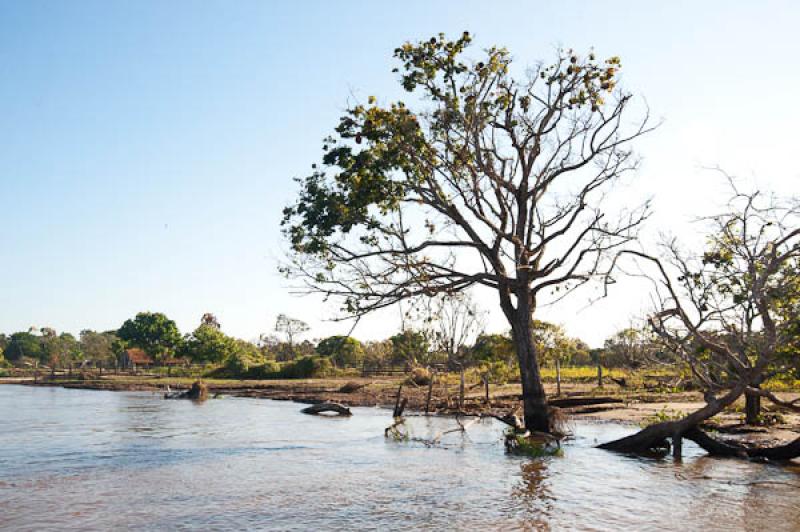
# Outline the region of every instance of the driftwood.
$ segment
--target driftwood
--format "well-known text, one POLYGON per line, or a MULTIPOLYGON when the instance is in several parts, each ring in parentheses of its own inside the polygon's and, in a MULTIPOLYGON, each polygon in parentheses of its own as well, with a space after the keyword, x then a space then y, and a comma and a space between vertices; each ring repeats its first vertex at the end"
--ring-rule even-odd
POLYGON ((333 413, 338 415, 348 417, 353 415, 350 409, 338 403, 325 402, 312 405, 301 410, 302 413, 313 415, 320 415, 324 413, 333 413))
POLYGON ((393 411, 393 418, 401 418, 404 410, 407 404, 407 398, 402 398, 402 393, 403 385, 402 382, 399 386, 397 393, 395 404, 393 411))
POLYGON ((361 389, 367 386, 367 384, 363 384, 355 382, 348 382, 339 388, 338 392, 343 393, 352 393, 361 389))
POLYGON ((561 408, 567 408, 583 406, 589 406, 613 403, 623 403, 624 401, 619 398, 609 397, 603 396, 605 397, 571 397, 559 399, 553 399, 548 401, 548 405, 561 408))

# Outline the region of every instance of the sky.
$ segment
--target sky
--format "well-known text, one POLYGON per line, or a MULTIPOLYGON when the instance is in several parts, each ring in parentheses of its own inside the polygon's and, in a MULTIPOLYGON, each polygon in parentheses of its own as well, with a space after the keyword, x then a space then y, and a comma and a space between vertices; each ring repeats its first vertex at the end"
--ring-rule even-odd
MULTIPOLYGON (((647 105, 660 127, 635 145, 643 166, 617 196, 631 205, 652 197, 654 212, 642 236, 649 247, 662 232, 696 244, 703 228, 691 220, 720 206, 726 195, 725 181, 707 167, 719 166, 750 184, 785 194, 797 194, 800 175, 796 157, 800 44, 800 4, 789 1, 619 2, 331 1, 97 1, 0 0, 0 333, 44 326, 70 332, 113 329, 140 310, 165 312, 186 333, 197 327, 203 312, 216 313, 225 332, 248 340, 272 329, 279 312, 308 321, 312 338, 349 332, 351 324, 331 321, 338 307, 315 296, 298 297, 276 270, 288 247, 280 234, 281 211, 298 191, 292 178, 305 175, 321 155, 320 146, 349 102, 372 95, 388 101, 402 96, 391 53, 399 44, 444 32, 454 37, 470 30, 476 50, 496 44, 508 47, 518 65, 551 59, 559 45, 623 58, 622 85, 647 105)), ((540 311, 539 318, 563 324, 568 332, 595 346, 648 310, 647 286, 633 279, 622 281, 599 303, 588 290, 540 311)), ((360 322, 352 334, 361 339, 385 338, 399 327, 398 310, 389 310, 360 322)), ((508 330, 493 294, 479 293, 476 300, 488 312, 486 331, 508 330)))

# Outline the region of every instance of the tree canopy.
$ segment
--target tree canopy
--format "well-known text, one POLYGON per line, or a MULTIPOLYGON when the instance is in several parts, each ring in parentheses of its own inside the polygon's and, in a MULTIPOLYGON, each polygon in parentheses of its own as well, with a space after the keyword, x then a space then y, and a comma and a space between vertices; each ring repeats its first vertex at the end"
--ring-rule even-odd
POLYGON ((283 227, 294 252, 293 260, 282 269, 303 281, 308 289, 341 299, 345 313, 355 317, 409 298, 461 291, 476 285, 497 291, 502 311, 509 321, 522 375, 526 425, 534 430, 548 430, 549 415, 531 334, 531 320, 541 297, 556 298, 606 273, 613 264, 609 253, 629 244, 647 213, 646 206, 619 209, 614 215, 606 195, 617 180, 638 166, 629 143, 648 130, 647 120, 625 120, 632 96, 616 88, 621 59, 560 50, 551 65, 538 64, 521 77, 512 76, 512 55, 504 48, 490 47, 476 60, 465 56, 473 37, 467 32, 452 41, 441 34, 425 41, 404 44, 395 50, 401 86, 415 97, 413 108, 401 100, 383 105, 374 97, 348 108, 323 146, 322 166, 300 181, 299 199, 284 211, 283 227))
POLYGON ((182 339, 176 323, 168 318, 163 313, 151 312, 140 312, 132 319, 126 320, 117 332, 117 336, 127 346, 140 348, 158 360, 162 360, 174 354, 177 348, 181 345, 182 339))
POLYGON ((320 356, 330 358, 337 367, 354 367, 359 365, 363 362, 365 354, 363 346, 357 339, 347 336, 343 336, 339 335, 326 338, 320 341, 315 349, 320 356))

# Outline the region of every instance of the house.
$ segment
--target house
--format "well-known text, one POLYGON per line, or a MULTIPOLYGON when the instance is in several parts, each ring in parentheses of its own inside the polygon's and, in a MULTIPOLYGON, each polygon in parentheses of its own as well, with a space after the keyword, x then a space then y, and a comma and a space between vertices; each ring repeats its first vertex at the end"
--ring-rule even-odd
POLYGON ((141 348, 130 348, 123 351, 119 356, 119 367, 122 369, 135 369, 138 367, 148 367, 154 364, 153 359, 146 354, 141 348))

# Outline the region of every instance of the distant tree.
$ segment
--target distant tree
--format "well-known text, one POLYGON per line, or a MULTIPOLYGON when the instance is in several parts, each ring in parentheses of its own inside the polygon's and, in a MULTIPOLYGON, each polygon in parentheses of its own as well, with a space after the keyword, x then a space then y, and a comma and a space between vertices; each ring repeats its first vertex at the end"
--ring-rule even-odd
POLYGON ((502 362, 510 367, 514 366, 516 357, 513 344, 511 339, 508 335, 498 334, 481 334, 477 338, 472 348, 473 353, 473 357, 477 360, 488 362, 502 362))
POLYGON ((71 333, 63 333, 59 335, 52 328, 41 328, 43 334, 40 340, 42 344, 42 361, 52 366, 64 366, 82 359, 82 353, 77 339, 71 333))
POLYGON ((284 334, 287 342, 290 346, 294 345, 296 337, 310 330, 310 328, 307 323, 301 320, 290 317, 284 314, 279 314, 276 320, 275 331, 284 334))
POLYGON ((241 374, 248 371, 250 368, 264 364, 266 360, 261 350, 253 343, 238 339, 233 339, 231 348, 227 356, 224 361, 225 367, 236 374, 241 374))
POLYGON ((619 331, 605 341, 604 346, 604 365, 611 367, 621 367, 635 369, 645 365, 657 362, 660 348, 652 331, 634 327, 629 327, 619 331))
POLYGON ((222 329, 221 328, 220 324, 217 318, 214 314, 210 313, 205 313, 201 319, 201 325, 212 327, 218 330, 222 329))
POLYGON ((485 316, 472 300, 468 293, 453 293, 451 294, 442 294, 433 298, 428 298, 428 318, 426 322, 433 349, 442 353, 447 357, 448 364, 451 368, 463 370, 470 363, 472 352, 468 348, 482 331, 485 316))
POLYGON ((175 322, 168 319, 163 313, 139 312, 135 318, 126 320, 116 334, 126 347, 140 347, 157 361, 161 361, 172 356, 181 345, 182 338, 175 322))
POLYGON ((234 353, 236 346, 236 340, 226 335, 213 325, 202 324, 190 334, 185 337, 181 351, 182 353, 196 363, 206 363, 221 364, 234 353))
POLYGON ((3 354, 5 359, 11 362, 18 362, 25 358, 34 359, 41 362, 44 359, 41 338, 29 332, 17 332, 12 334, 9 338, 8 344, 4 350, 3 354))
POLYGON ((316 352, 321 356, 329 358, 338 367, 355 367, 361 364, 364 359, 364 350, 362 344, 357 339, 347 336, 343 336, 339 335, 326 338, 320 341, 316 347, 316 352))
POLYGON ((364 345, 365 359, 365 364, 371 367, 381 367, 391 362, 393 350, 393 345, 390 339, 368 342, 364 345))
POLYGON ((394 363, 403 363, 409 366, 423 365, 428 363, 430 356, 430 344, 429 340, 425 334, 419 331, 410 330, 406 330, 391 337, 390 340, 392 344, 392 358, 394 363))
POLYGON ((114 349, 115 343, 119 340, 114 332, 97 332, 86 329, 81 331, 80 336, 80 348, 85 358, 92 361, 101 362, 110 362, 115 360, 115 353, 114 349))
POLYGON ((574 359, 588 359, 588 347, 579 339, 568 336, 563 326, 538 320, 534 320, 532 324, 533 335, 539 354, 539 363, 552 365, 557 363, 561 365, 572 364, 574 359))
POLYGON ((0 333, 0 363, 3 363, 5 361, 4 356, 4 352, 10 342, 10 339, 5 335, 7 334, 0 333))

